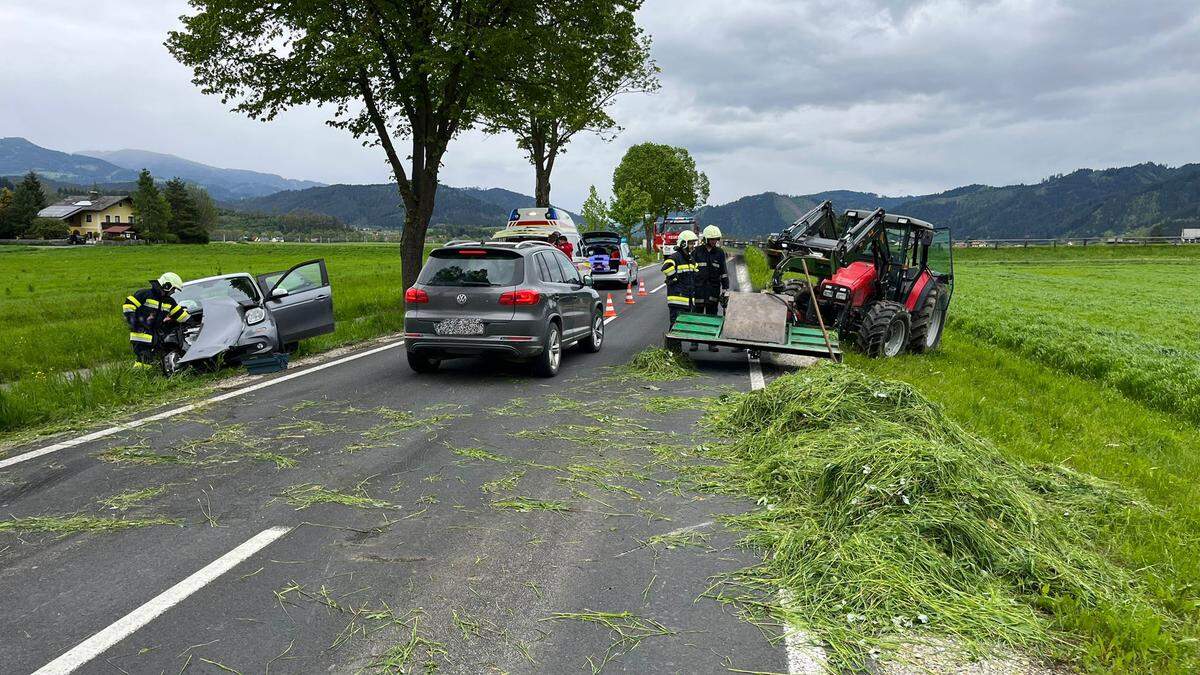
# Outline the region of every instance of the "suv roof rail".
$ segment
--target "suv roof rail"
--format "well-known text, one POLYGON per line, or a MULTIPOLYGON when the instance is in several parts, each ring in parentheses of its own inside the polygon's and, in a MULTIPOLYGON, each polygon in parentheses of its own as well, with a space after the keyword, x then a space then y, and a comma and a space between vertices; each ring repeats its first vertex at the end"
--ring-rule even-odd
POLYGON ((457 240, 450 240, 443 245, 447 247, 451 246, 474 245, 485 245, 489 243, 495 243, 482 240, 461 239, 457 240))
POLYGON ((552 247, 548 242, 533 240, 527 240, 525 241, 521 241, 516 243, 516 248, 523 248, 533 246, 541 246, 552 247))

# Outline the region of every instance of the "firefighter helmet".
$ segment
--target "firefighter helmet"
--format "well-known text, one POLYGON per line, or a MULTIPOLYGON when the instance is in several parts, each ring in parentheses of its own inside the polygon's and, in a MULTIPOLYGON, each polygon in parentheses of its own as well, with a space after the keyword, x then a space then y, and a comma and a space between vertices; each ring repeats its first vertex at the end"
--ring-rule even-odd
POLYGON ((159 285, 165 290, 172 291, 181 287, 183 283, 181 277, 177 274, 173 272, 164 272, 158 279, 159 285))
POLYGON ((689 243, 698 241, 697 235, 691 230, 684 230, 679 235, 677 241, 680 245, 685 245, 689 243))
POLYGON ((702 236, 703 240, 716 239, 721 239, 722 235, 720 229, 715 225, 710 224, 703 229, 702 236))

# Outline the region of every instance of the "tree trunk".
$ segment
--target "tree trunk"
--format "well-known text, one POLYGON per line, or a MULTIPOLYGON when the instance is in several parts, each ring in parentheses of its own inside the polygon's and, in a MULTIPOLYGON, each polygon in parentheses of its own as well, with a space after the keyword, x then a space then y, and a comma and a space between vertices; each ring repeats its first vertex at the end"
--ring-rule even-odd
POLYGON ((403 290, 406 290, 415 283, 423 266, 424 258, 424 245, 429 224, 434 207, 437 182, 437 174, 426 170, 412 179, 413 198, 405 200, 406 207, 404 228, 401 239, 402 273, 403 290))
POLYGON ((547 208, 551 206, 550 197, 551 188, 550 179, 550 173, 546 168, 544 162, 540 162, 535 165, 535 205, 538 207, 543 207, 547 208))

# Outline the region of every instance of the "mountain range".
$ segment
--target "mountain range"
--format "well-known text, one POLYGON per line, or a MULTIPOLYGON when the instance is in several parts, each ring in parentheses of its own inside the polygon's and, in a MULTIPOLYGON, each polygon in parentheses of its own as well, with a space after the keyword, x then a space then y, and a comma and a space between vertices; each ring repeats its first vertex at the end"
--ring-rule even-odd
MULTIPOLYGON (((1035 184, 1019 184, 997 187, 974 184, 934 194, 889 197, 867 192, 839 190, 798 195, 763 192, 720 205, 703 207, 696 213, 701 224, 717 224, 730 237, 756 237, 781 229, 827 198, 839 209, 880 207, 951 227, 957 239, 1086 236, 1125 234, 1177 235, 1183 227, 1200 227, 1200 163, 1174 167, 1145 163, 1132 166, 1099 170, 1083 169, 1046 178, 1035 184)), ((33 169, 53 183, 81 185, 127 183, 136 179, 136 170, 145 167, 161 179, 177 176, 206 188, 223 207, 242 212, 276 214, 308 212, 330 215, 353 227, 401 229, 405 215, 395 185, 325 185, 246 170, 218 168, 169 155, 139 150, 90 151, 73 154, 42 148, 22 138, 0 138, 0 176, 17 176, 33 169)), ((503 223, 512 208, 535 205, 531 196, 499 188, 460 188, 440 186, 431 224, 484 228, 503 223)))
MULTIPOLYGON (((396 186, 391 184, 350 185, 339 184, 296 191, 290 191, 224 204, 233 210, 279 214, 308 211, 330 215, 353 227, 402 229, 404 220, 404 209, 396 186)), ((536 206, 534 197, 499 188, 453 187, 439 184, 431 223, 481 227, 491 226, 502 227, 512 209, 536 206)), ((572 212, 573 219, 580 220, 579 216, 572 212)))
POLYGON ((110 151, 81 151, 73 154, 45 148, 19 137, 0 138, 0 175, 16 176, 32 170, 53 182, 75 185, 108 184, 136 181, 139 171, 144 168, 149 170, 156 179, 165 180, 176 177, 203 187, 218 201, 228 201, 271 194, 283 190, 297 190, 323 185, 313 181, 288 179, 277 175, 241 169, 219 168, 167 154, 129 149, 110 151))

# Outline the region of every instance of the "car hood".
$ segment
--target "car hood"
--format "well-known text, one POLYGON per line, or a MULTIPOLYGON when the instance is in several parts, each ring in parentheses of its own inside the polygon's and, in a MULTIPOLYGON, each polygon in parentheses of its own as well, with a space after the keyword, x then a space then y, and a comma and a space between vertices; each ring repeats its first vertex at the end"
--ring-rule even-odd
POLYGON ((245 327, 239 304, 232 299, 216 298, 201 301, 203 313, 200 333, 179 362, 180 364, 215 357, 223 353, 236 344, 245 327))

